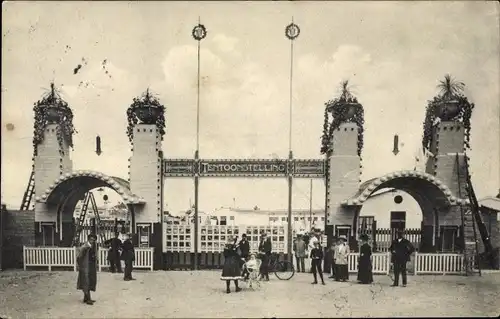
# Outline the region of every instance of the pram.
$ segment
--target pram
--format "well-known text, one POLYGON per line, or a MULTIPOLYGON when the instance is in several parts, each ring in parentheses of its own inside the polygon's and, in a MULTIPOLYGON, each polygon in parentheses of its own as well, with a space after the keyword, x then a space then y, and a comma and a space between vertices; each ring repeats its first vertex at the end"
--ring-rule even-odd
POLYGON ((259 272, 262 262, 260 259, 254 258, 256 259, 250 259, 244 263, 242 268, 243 272, 244 273, 245 273, 245 269, 248 273, 248 278, 246 281, 248 285, 249 288, 253 288, 253 284, 255 283, 260 288, 259 272))

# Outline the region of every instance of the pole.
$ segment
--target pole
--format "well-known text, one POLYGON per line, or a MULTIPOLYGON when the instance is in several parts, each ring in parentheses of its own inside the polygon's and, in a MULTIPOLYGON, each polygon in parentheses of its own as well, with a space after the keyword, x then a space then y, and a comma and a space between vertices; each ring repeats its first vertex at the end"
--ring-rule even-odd
POLYGON ((200 19, 199 17, 198 25, 193 28, 192 33, 193 38, 198 41, 197 48, 197 108, 196 131, 196 149, 194 158, 195 160, 195 164, 194 193, 195 198, 194 201, 194 217, 195 221, 194 226, 194 269, 197 270, 198 268, 198 249, 199 244, 198 240, 199 232, 199 211, 198 207, 199 191, 199 135, 200 109, 200 56, 201 40, 205 38, 207 33, 206 28, 200 23, 200 19))
POLYGON ((292 172, 293 164, 292 139, 292 102, 293 94, 292 96, 293 88, 293 62, 294 48, 293 43, 300 33, 300 28, 293 21, 293 16, 292 18, 292 22, 286 27, 285 32, 286 37, 290 40, 290 71, 289 94, 289 150, 288 173, 288 224, 287 230, 288 234, 287 238, 288 244, 287 243, 288 260, 292 262, 292 198, 293 174, 293 170, 292 172))
POLYGON ((312 182, 312 178, 310 181, 310 188, 309 205, 309 215, 310 215, 309 219, 310 223, 310 228, 309 226, 310 230, 312 226, 312 189, 313 187, 312 182))

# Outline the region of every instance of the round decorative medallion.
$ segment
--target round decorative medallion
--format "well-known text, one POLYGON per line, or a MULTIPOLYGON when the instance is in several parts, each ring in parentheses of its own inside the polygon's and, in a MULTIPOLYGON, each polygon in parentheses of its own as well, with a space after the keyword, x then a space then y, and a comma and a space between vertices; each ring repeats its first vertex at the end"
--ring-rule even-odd
POLYGON ((195 40, 200 41, 206 37, 207 31, 204 25, 200 24, 198 24, 198 25, 194 27, 192 31, 192 35, 195 40))
POLYGON ((287 26, 285 32, 288 39, 293 40, 297 38, 298 37, 300 33, 300 29, 298 25, 297 25, 292 22, 292 23, 287 26))

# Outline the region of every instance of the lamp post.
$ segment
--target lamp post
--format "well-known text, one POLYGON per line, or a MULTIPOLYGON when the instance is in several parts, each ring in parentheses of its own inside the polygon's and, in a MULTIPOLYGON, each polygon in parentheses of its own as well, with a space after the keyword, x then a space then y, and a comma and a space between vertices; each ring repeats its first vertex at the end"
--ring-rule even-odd
POLYGON ((194 269, 197 270, 198 268, 198 254, 199 212, 198 204, 199 194, 199 173, 198 169, 199 165, 199 133, 200 111, 200 51, 201 41, 206 37, 207 31, 204 25, 201 24, 199 18, 198 24, 193 28, 192 33, 193 38, 198 42, 197 49, 197 108, 196 131, 196 149, 194 157, 195 161, 195 171, 194 184, 195 188, 194 211, 194 259, 194 269))
POLYGON ((294 40, 299 36, 300 32, 299 26, 294 23, 292 16, 292 21, 285 29, 285 33, 286 37, 290 40, 290 68, 289 103, 289 152, 288 175, 288 215, 287 232, 288 234, 287 239, 288 243, 287 247, 288 255, 288 260, 292 263, 292 239, 293 241, 292 232, 292 194, 293 174, 292 170, 293 166, 292 137, 292 113, 293 95, 292 97, 293 89, 293 68, 294 46, 294 40))

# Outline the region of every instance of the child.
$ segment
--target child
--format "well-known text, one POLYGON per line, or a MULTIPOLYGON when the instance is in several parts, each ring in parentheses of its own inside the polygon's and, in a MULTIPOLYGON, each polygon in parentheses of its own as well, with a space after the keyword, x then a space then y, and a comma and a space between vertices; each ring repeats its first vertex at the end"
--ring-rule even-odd
POLYGON ((255 254, 251 254, 249 259, 245 264, 245 268, 248 273, 247 279, 248 277, 249 281, 249 287, 253 287, 252 286, 253 281, 259 282, 255 280, 258 278, 258 273, 260 266, 261 261, 256 258, 255 254))
POLYGON ((317 284, 317 273, 319 273, 320 278, 322 282, 322 285, 326 285, 325 284, 323 277, 323 273, 321 263, 322 265, 323 258, 324 256, 322 248, 320 245, 319 241, 314 242, 314 248, 312 249, 310 254, 312 271, 314 278, 314 282, 311 284, 317 284))
POLYGON ((328 248, 327 254, 328 262, 329 260, 330 270, 331 276, 328 278, 333 279, 335 278, 335 267, 336 269, 334 254, 335 256, 335 252, 337 241, 336 243, 337 239, 335 238, 334 238, 329 249, 328 248))

